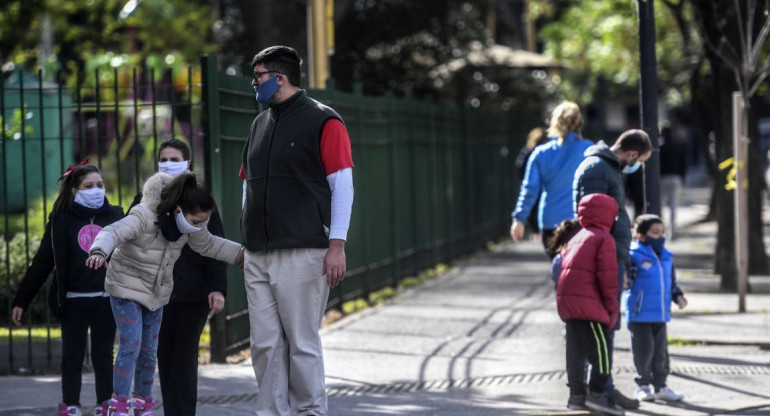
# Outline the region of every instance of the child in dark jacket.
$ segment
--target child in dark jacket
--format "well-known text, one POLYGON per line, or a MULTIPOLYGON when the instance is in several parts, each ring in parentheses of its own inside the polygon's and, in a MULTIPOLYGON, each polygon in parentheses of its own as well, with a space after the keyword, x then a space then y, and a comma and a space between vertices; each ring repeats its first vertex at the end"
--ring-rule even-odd
POLYGON ((558 283, 558 279, 561 272, 561 267, 563 259, 561 253, 568 243, 577 233, 581 228, 579 220, 575 219, 566 219, 560 223, 554 231, 553 235, 549 241, 546 250, 546 254, 553 259, 552 263, 551 278, 554 283, 554 287, 558 283))
POLYGON ((630 259, 628 267, 628 288, 625 292, 628 327, 631 334, 633 360, 637 371, 635 379, 637 385, 636 398, 643 401, 651 401, 657 399, 668 401, 680 401, 684 397, 666 386, 666 379, 668 374, 667 339, 667 324, 671 316, 671 303, 675 301, 681 310, 686 306, 687 302, 681 289, 677 286, 672 254, 665 247, 665 229, 662 219, 656 215, 646 214, 638 217, 636 221, 636 241, 632 242, 630 249, 630 259), (650 389, 650 385, 654 387, 654 392, 650 389))
POLYGON ((96 166, 87 164, 87 159, 77 166, 71 166, 60 178, 61 183, 59 195, 54 203, 40 246, 19 286, 12 303, 12 319, 15 325, 21 325, 22 316, 53 270, 53 281, 48 300, 50 309, 61 319, 62 339, 61 376, 63 403, 59 404, 58 415, 82 415, 80 400, 82 368, 90 330, 91 350, 91 360, 93 364, 97 402, 96 415, 105 415, 107 410, 106 403, 112 392, 113 346, 116 330, 109 298, 104 289, 105 269, 93 270, 86 267, 85 262, 94 239, 101 229, 123 217, 122 207, 111 205, 105 196, 104 183, 100 171, 96 166))
POLYGON ((578 220, 583 228, 568 243, 562 253, 563 259, 556 294, 559 317, 566 323, 567 344, 566 349, 567 372, 570 395, 567 407, 571 409, 581 409, 588 408, 619 416, 624 415, 624 411, 612 403, 605 391, 609 369, 609 352, 607 346, 608 328, 614 326, 619 314, 616 252, 614 239, 609 233, 618 211, 618 206, 613 198, 603 194, 591 194, 581 199, 578 206, 578 220), (592 365, 588 394, 585 388, 584 365, 585 359, 592 365))

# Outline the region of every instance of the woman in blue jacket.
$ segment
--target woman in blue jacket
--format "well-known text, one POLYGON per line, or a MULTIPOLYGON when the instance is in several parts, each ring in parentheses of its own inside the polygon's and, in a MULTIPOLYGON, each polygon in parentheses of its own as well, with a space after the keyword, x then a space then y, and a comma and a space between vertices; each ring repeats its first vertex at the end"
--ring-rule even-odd
POLYGON ((637 372, 635 379, 637 384, 636 399, 644 401, 660 400, 675 401, 682 400, 683 396, 665 386, 668 373, 667 340, 667 331, 666 324, 671 318, 671 302, 676 302, 680 309, 686 306, 687 302, 681 289, 677 286, 672 253, 665 249, 665 233, 663 221, 656 215, 646 214, 638 217, 636 221, 636 240, 631 243, 628 273, 628 288, 625 292, 628 327, 631 334, 633 359, 637 372), (655 393, 649 388, 651 384, 655 393))
POLYGON ((575 172, 583 159, 583 153, 593 143, 589 140, 581 137, 583 121, 578 105, 573 102, 564 101, 553 110, 548 131, 550 139, 547 143, 537 146, 528 161, 515 209, 512 214, 511 237, 518 242, 523 236, 526 220, 539 197, 538 224, 541 232, 543 246, 546 247, 555 229, 563 220, 574 218, 572 203, 572 185, 575 172))

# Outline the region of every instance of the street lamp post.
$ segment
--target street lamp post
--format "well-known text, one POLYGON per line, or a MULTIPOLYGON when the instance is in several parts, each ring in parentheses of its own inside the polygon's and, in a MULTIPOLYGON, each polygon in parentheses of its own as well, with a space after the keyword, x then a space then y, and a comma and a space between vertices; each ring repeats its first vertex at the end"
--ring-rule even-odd
POLYGON ((657 67, 655 39, 654 0, 638 0, 640 64, 640 112, 641 126, 648 134, 652 143, 652 155, 645 164, 645 177, 646 213, 661 215, 660 194, 660 172, 658 112, 657 105, 657 67))

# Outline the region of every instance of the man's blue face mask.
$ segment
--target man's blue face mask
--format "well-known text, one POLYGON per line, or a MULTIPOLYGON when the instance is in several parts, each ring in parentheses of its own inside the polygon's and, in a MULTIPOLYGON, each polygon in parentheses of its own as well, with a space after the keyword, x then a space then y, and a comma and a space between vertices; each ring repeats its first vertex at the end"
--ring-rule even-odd
POLYGON ((642 163, 637 160, 634 164, 625 166, 623 170, 622 169, 622 173, 627 174, 632 174, 639 170, 640 166, 641 168, 642 163))
POLYGON ((273 97, 280 87, 278 83, 277 75, 270 78, 264 82, 254 87, 256 95, 256 100, 261 103, 267 105, 270 103, 273 97))

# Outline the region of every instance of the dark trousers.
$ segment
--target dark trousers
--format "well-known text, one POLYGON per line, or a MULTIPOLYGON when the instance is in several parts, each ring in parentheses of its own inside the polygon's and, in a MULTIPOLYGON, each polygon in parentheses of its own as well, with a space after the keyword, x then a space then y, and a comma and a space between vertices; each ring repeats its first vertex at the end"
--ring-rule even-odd
MULTIPOLYGON (((554 233, 555 230, 551 229, 552 230, 541 230, 541 241, 544 249, 547 249, 548 244, 552 237, 553 237, 554 233)), ((555 253, 554 256, 553 256, 549 256, 552 261, 555 256, 555 253)))
POLYGON ((607 341, 608 330, 603 324, 584 320, 567 320, 566 325, 566 357, 568 384, 570 391, 570 395, 580 395, 585 394, 585 361, 587 360, 591 366, 589 387, 592 392, 603 393, 609 376, 610 367, 609 360, 610 355, 608 350, 607 341))
POLYGON ((172 302, 164 307, 164 314, 159 336, 158 349, 158 367, 164 414, 168 416, 182 415, 186 416, 195 415, 197 400, 197 386, 199 343, 201 334, 205 325, 210 308, 207 301, 200 302, 172 302))
POLYGON ((652 384, 657 392, 666 385, 666 381, 668 373, 667 358, 667 327, 665 322, 656 323, 634 322, 630 322, 629 327, 631 335, 631 343, 633 360, 637 371, 635 378, 635 382, 640 386, 647 386, 652 384))
POLYGON ((113 348, 116 331, 116 326, 108 297, 95 297, 93 298, 73 298, 67 299, 63 312, 61 323, 62 333, 62 352, 61 373, 63 402, 68 405, 79 405, 82 382, 82 370, 86 349, 89 327, 91 340, 91 361, 94 369, 97 404, 110 399, 112 392, 113 348))

